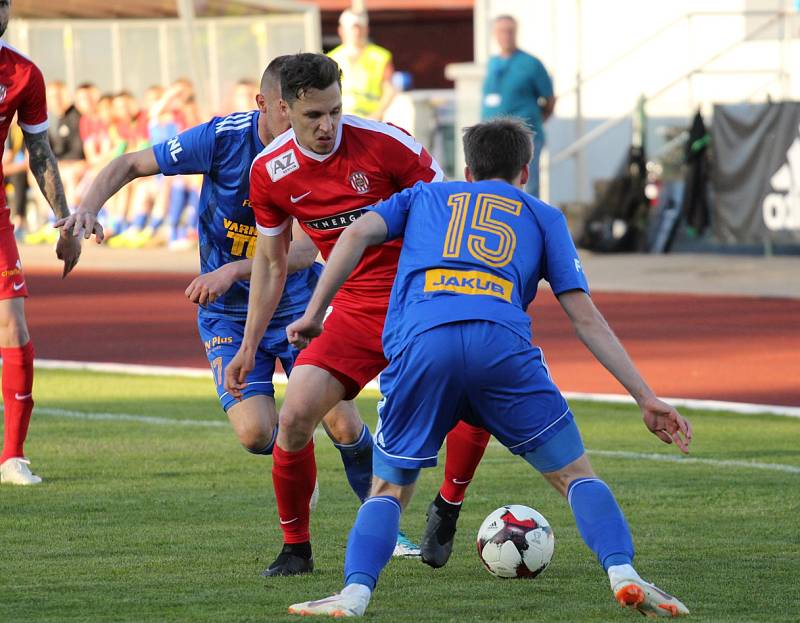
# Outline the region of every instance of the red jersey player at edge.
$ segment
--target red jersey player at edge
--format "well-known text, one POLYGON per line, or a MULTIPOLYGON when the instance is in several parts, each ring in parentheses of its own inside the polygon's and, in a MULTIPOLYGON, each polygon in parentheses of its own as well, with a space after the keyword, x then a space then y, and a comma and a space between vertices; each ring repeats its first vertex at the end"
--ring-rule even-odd
MULTIPOLYGON (((2 388, 4 411, 4 440, 0 463, 0 481, 4 484, 31 485, 41 483, 41 478, 31 473, 23 448, 33 407, 32 393, 34 352, 25 317, 24 299, 28 296, 5 195, 2 172, 0 167, 0 297, 0 354, 2 358, 2 388)), ((0 39, 0 145, 4 145, 15 113, 29 154, 29 166, 43 194, 58 218, 70 216, 55 158, 49 143, 47 133, 48 124, 44 81, 41 72, 31 60, 0 39)), ((64 261, 63 277, 67 275, 77 263, 81 252, 81 240, 70 237, 59 237, 56 248, 57 257, 64 261)), ((11 4, 9 0, 0 0, 0 37, 5 33, 10 17, 11 4)))
MULTIPOLYGON (((417 183, 443 180, 442 170, 425 149, 408 134, 391 125, 341 114, 341 73, 335 61, 319 54, 303 53, 288 59, 281 74, 282 101, 293 128, 279 137, 255 159, 251 168, 251 203, 255 213, 259 235, 254 260, 245 334, 239 351, 226 369, 225 389, 235 396, 240 394, 253 361, 257 338, 268 324, 283 287, 286 271, 286 251, 294 216, 326 258, 344 228, 360 216, 363 209, 417 183)), ((308 506, 316 475, 312 434, 324 414, 340 400, 354 398, 387 364, 380 341, 401 245, 396 241, 369 249, 361 262, 333 302, 325 323, 326 333, 301 354, 291 375, 279 417, 279 431, 273 456, 273 479, 284 542, 283 549, 268 570, 273 575, 301 574, 312 570, 308 506)), ((456 454, 450 444, 447 455, 456 454)))

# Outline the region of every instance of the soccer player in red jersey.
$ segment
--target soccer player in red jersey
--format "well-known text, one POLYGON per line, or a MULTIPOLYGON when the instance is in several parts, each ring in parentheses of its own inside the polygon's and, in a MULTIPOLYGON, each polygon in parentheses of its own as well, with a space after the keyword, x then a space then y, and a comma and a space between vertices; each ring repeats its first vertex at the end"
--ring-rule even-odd
MULTIPOLYGON (((290 58, 282 68, 282 101, 293 128, 275 139, 252 163, 250 199, 256 218, 259 235, 253 266, 247 322, 241 349, 226 368, 225 389, 235 396, 241 395, 247 374, 252 370, 255 348, 271 317, 283 288, 292 217, 297 220, 326 258, 344 228, 359 217, 365 208, 417 183, 443 180, 441 168, 415 139, 395 126, 341 114, 341 73, 335 62, 322 55, 305 53, 290 58)), ((324 414, 340 400, 354 398, 387 364, 380 341, 400 251, 400 240, 368 249, 360 263, 328 309, 324 334, 297 358, 279 417, 279 431, 273 457, 273 479, 284 542, 284 548, 268 570, 266 575, 292 575, 312 570, 308 506, 316 475, 312 434, 324 414)))
MULTIPOLYGON (((31 473, 23 448, 33 407, 32 393, 34 352, 25 319, 24 299, 28 294, 4 192, 2 169, 0 164, 0 354, 2 358, 2 389, 4 409, 4 441, 0 462, 0 483, 28 485, 41 483, 41 478, 31 473)), ((29 166, 41 190, 57 217, 67 217, 69 213, 55 157, 48 142, 47 129, 48 125, 44 79, 41 72, 30 59, 0 40, 0 150, 5 141, 15 113, 29 153, 29 166)), ((81 252, 81 240, 70 237, 59 237, 56 249, 57 257, 64 261, 63 277, 67 275, 77 263, 81 252)), ((0 0, 0 36, 4 35, 10 16, 10 0, 0 0)))

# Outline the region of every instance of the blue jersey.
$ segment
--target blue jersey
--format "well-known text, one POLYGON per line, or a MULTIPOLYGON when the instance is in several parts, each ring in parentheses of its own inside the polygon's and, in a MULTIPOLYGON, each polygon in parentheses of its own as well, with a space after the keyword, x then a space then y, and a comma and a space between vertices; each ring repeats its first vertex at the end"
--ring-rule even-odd
MULTIPOLYGON (((153 147, 156 160, 163 175, 204 174, 199 207, 199 245, 202 274, 211 272, 230 262, 252 257, 255 251, 257 235, 254 215, 249 203, 249 174, 252 161, 264 148, 258 134, 258 111, 249 111, 212 119, 208 122, 187 130, 153 147)), ((319 267, 315 267, 290 274, 287 279, 283 296, 274 314, 276 318, 291 315, 304 310, 317 280, 319 267)), ((240 281, 233 285, 227 293, 201 308, 201 315, 246 319, 250 282, 240 281)))
POLYGON ((548 280, 555 295, 575 288, 588 292, 588 285, 563 215, 559 210, 502 181, 483 181, 475 183, 457 182, 418 184, 371 208, 386 221, 389 240, 403 237, 403 244, 383 334, 384 351, 388 359, 400 353, 412 337, 438 325, 467 320, 488 320, 505 326, 531 342, 530 320, 525 311, 535 296, 540 279, 548 280))

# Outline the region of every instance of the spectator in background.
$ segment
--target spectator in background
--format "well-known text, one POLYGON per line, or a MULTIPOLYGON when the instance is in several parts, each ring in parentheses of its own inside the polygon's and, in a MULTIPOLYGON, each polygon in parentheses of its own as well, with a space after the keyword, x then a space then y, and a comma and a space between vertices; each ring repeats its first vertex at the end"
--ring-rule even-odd
POLYGON ((342 102, 343 112, 381 121, 385 112, 395 95, 395 88, 392 82, 394 71, 391 52, 368 41, 368 17, 366 13, 358 13, 351 10, 346 10, 340 15, 338 33, 342 41, 341 45, 330 51, 328 55, 337 62, 343 73, 342 82, 342 102))
POLYGON ((501 15, 493 21, 493 34, 501 53, 490 58, 483 87, 482 120, 504 115, 512 115, 523 119, 534 132, 534 147, 529 179, 525 191, 534 196, 539 197, 539 161, 545 138, 542 125, 553 113, 556 99, 553 93, 552 81, 542 62, 537 58, 517 48, 517 22, 511 15, 501 15))
POLYGON ((256 109, 256 97, 259 93, 259 86, 255 81, 248 79, 241 79, 235 84, 230 102, 230 106, 227 113, 242 112, 250 111, 256 109))
POLYGON ((83 142, 80 135, 80 125, 81 113, 73 103, 65 84, 60 81, 53 81, 47 87, 47 98, 49 117, 48 137, 54 154, 58 162, 66 197, 70 208, 75 207, 75 198, 77 186, 86 169, 86 165, 83 149, 83 142))
MULTIPOLYGON (((64 82, 56 80, 48 84, 46 90, 48 117, 48 139, 53 153, 57 160, 67 202, 70 209, 75 205, 78 186, 86 170, 83 147, 79 129, 81 114, 73 104, 68 90, 64 82)), ((52 214, 43 195, 36 192, 38 215, 28 215, 27 211, 26 198, 21 194, 15 194, 14 202, 17 208, 25 211, 18 223, 22 224, 30 216, 31 225, 36 222, 38 229, 25 234, 23 240, 29 244, 42 243, 55 244, 59 233, 54 234, 52 224, 52 214)), ((17 180, 18 186, 22 189, 21 180, 17 180)), ((16 237, 22 235, 21 227, 16 237)), ((30 187, 30 183, 25 183, 23 187, 30 187)))

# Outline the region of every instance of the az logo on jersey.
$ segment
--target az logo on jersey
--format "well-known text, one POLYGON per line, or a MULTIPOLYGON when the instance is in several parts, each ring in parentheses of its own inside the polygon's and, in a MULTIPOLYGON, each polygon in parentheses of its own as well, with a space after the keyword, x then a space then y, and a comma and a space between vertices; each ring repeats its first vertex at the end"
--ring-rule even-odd
POLYGON ((167 144, 169 148, 169 153, 171 157, 173 162, 177 162, 177 155, 183 151, 183 149, 179 141, 179 136, 175 136, 168 140, 167 144))
POLYGON ((292 149, 274 158, 266 163, 266 168, 271 180, 275 182, 295 171, 300 168, 296 156, 295 151, 292 149))

